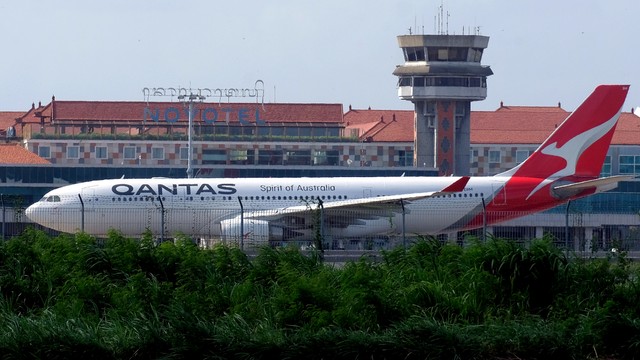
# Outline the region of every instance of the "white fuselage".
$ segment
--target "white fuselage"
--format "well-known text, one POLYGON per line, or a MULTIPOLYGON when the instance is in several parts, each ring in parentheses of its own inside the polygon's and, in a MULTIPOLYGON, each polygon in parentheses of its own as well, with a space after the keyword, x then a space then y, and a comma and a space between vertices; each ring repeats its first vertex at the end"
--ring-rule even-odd
POLYGON ((302 222, 310 223, 311 213, 321 202, 326 210, 325 226, 332 236, 349 237, 371 234, 407 233, 416 234, 432 234, 454 231, 467 225, 470 216, 475 216, 483 207, 483 199, 488 202, 507 179, 496 177, 471 178, 463 191, 392 204, 372 204, 368 206, 331 208, 332 203, 353 201, 364 198, 439 191, 457 179, 448 177, 402 177, 386 178, 213 179, 123 179, 96 181, 68 186, 54 190, 28 209, 28 216, 36 222, 59 231, 72 233, 81 230, 93 235, 105 235, 111 228, 129 235, 139 235, 148 229, 157 234, 161 233, 170 234, 181 233, 197 237, 212 237, 224 235, 224 222, 233 219, 244 220, 244 235, 251 232, 249 219, 263 219, 278 229, 289 228, 295 230, 297 236, 289 235, 284 237, 292 238, 307 237, 312 232, 310 226, 303 226, 302 222), (306 215, 300 212, 286 213, 285 208, 307 206, 310 211, 306 215))

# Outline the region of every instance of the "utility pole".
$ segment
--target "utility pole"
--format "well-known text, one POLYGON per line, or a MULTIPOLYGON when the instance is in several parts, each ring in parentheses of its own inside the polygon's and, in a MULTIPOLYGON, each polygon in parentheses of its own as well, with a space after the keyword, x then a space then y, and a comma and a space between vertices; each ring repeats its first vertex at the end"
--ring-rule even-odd
POLYGON ((190 93, 189 95, 181 95, 177 98, 184 103, 188 103, 189 110, 188 111, 188 146, 187 169, 187 178, 193 178, 193 170, 192 166, 193 152, 192 139, 193 127, 194 107, 195 109, 194 102, 199 101, 201 102, 205 100, 205 96, 190 93))

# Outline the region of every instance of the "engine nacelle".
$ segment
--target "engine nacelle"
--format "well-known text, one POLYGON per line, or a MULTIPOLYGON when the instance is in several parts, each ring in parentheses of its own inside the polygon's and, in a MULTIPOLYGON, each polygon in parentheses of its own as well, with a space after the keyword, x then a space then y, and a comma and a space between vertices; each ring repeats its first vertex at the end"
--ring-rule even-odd
POLYGON ((242 222, 240 218, 235 218, 233 219, 223 220, 220 224, 221 228, 221 232, 220 232, 222 240, 232 242, 239 242, 240 240, 252 242, 267 242, 270 240, 283 240, 283 228, 271 225, 267 220, 246 219, 242 222))

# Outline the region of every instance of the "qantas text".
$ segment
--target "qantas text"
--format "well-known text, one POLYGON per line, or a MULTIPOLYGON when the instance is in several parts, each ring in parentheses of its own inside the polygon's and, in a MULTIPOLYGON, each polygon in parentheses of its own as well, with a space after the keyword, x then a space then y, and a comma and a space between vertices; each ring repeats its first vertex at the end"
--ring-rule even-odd
POLYGON ((112 192, 117 195, 125 195, 129 196, 134 195, 160 195, 167 194, 177 195, 179 190, 183 189, 185 194, 188 195, 213 194, 228 195, 235 194, 236 192, 235 184, 227 183, 229 184, 187 184, 155 184, 151 185, 147 184, 142 184, 138 186, 133 186, 129 184, 117 184, 112 187, 112 192))

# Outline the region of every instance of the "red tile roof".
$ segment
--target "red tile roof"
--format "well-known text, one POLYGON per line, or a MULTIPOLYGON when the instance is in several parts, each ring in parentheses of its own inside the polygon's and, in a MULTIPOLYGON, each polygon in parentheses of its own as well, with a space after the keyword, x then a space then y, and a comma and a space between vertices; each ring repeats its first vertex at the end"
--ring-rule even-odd
MULTIPOLYGON (((558 107, 502 107, 495 111, 471 111, 471 144, 541 144, 551 133, 570 113, 558 107)), ((612 140, 613 145, 635 145, 640 144, 640 117, 630 113, 622 113, 612 140)))
POLYGON ((613 136, 612 143, 618 145, 636 145, 640 144, 640 117, 632 113, 622 113, 619 121, 613 136))
POLYGON ((16 122, 16 119, 24 114, 24 112, 0 111, 0 137, 4 139, 6 137, 7 129, 12 126, 14 130, 18 130, 20 128, 15 126, 16 122))
MULTIPOLYGON (((494 111, 471 111, 471 144, 541 144, 551 133, 571 113, 559 107, 504 106, 494 111)), ((361 141, 388 142, 413 142, 413 111, 397 110, 352 110, 347 111, 344 117, 346 129, 358 129, 361 141)), ((640 144, 640 117, 630 113, 622 113, 613 138, 612 143, 616 145, 635 145, 640 144)), ((345 133, 349 136, 349 130, 345 133)))
POLYGON ((35 164, 50 164, 50 162, 42 158, 19 145, 8 143, 10 144, 0 144, 0 164, 20 164, 24 165, 35 164))
MULTIPOLYGON (((145 108, 149 109, 151 113, 159 115, 161 121, 165 121, 165 113, 172 117, 178 116, 178 121, 188 121, 188 111, 185 105, 179 102, 140 102, 76 101, 64 101, 54 100, 42 110, 42 116, 59 121, 87 120, 92 121, 118 121, 141 122, 145 117, 145 108), (177 116, 176 110, 180 113, 177 116)), ((342 104, 314 104, 268 103, 264 104, 254 103, 219 103, 198 103, 195 109, 199 109, 194 121, 201 121, 202 109, 214 109, 205 116, 211 120, 216 112, 218 121, 224 121, 228 113, 230 122, 238 122, 238 115, 241 110, 251 124, 256 121, 256 111, 259 111, 259 119, 268 122, 333 123, 343 123, 343 113, 342 104)))
MULTIPOLYGON (((412 110, 356 110, 351 108, 343 115, 341 104, 301 104, 279 103, 275 104, 239 103, 198 103, 198 109, 214 109, 218 116, 218 121, 224 121, 228 112, 230 122, 237 122, 240 109, 244 109, 246 118, 250 123, 255 123, 255 111, 259 111, 259 119, 267 122, 284 123, 344 124, 346 137, 350 135, 355 128, 361 141, 386 142, 413 142, 413 114, 412 110)), ((471 111, 471 144, 540 144, 570 113, 559 106, 544 107, 540 106, 502 106, 494 111, 471 111)), ((176 115, 167 109, 172 108, 180 112, 178 121, 188 121, 184 104, 176 102, 65 101, 54 100, 45 106, 32 107, 27 113, 6 112, 5 118, 18 115, 18 123, 40 122, 40 117, 44 117, 46 122, 51 121, 51 116, 56 121, 103 121, 142 122, 145 116, 145 108, 149 109, 164 122, 165 114, 176 115)), ((613 145, 640 144, 640 118, 632 113, 623 113, 613 139, 613 145)), ((201 110, 196 116, 196 121, 201 121, 201 110)), ((19 137, 21 127, 15 127, 19 137)), ((209 118, 214 114, 209 111, 209 118)))
POLYGON ((558 107, 515 107, 503 106, 495 111, 471 111, 471 144, 541 144, 550 134, 570 113, 558 107))
POLYGON ((6 129, 10 126, 14 126, 15 128, 16 120, 16 119, 24 115, 25 113, 24 111, 20 112, 12 111, 0 111, 0 131, 6 131, 6 129))
POLYGON ((346 135, 350 135, 350 129, 359 129, 359 137, 362 141, 385 142, 404 142, 413 141, 413 123, 414 115, 413 111, 403 110, 356 110, 350 109, 344 116, 344 120, 346 128, 346 135))

